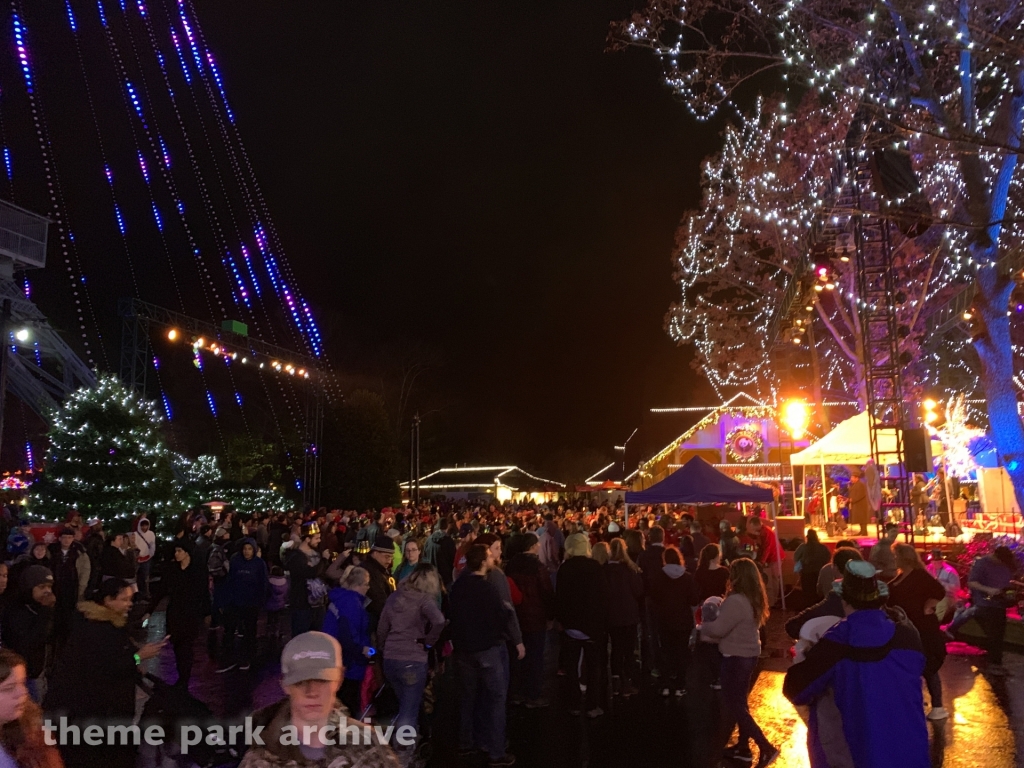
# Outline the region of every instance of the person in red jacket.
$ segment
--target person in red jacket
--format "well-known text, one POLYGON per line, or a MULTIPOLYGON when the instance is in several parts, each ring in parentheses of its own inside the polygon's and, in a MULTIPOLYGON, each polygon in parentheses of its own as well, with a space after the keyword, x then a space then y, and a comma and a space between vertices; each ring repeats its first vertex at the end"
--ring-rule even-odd
POLYGON ((781 566, 782 556, 782 550, 774 529, 759 517, 752 517, 747 520, 747 532, 755 544, 755 561, 764 573, 768 597, 770 606, 774 606, 781 596, 782 582, 781 566))
POLYGON ((542 696, 545 643, 548 624, 554 617, 554 591, 548 570, 539 560, 540 540, 533 532, 522 535, 519 545, 524 549, 511 558, 507 565, 506 575, 516 588, 521 598, 515 605, 526 652, 524 657, 516 666, 513 683, 514 697, 524 699, 526 708, 548 707, 548 702, 542 696))

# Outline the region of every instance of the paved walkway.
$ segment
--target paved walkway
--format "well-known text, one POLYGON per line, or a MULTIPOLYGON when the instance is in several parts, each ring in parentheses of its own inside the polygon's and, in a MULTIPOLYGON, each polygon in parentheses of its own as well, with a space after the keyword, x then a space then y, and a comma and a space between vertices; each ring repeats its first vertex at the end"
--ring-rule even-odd
MULTIPOLYGON (((666 701, 648 690, 628 701, 614 700, 608 713, 595 720, 571 716, 558 705, 542 710, 510 709, 508 736, 511 750, 524 768, 708 768, 714 765, 715 745, 725 743, 725 735, 718 732, 718 695, 705 685, 696 685, 682 701, 666 701)), ((934 768, 1011 768, 1024 763, 1024 657, 1008 653, 1005 660, 1010 676, 990 679, 977 671, 981 655, 969 646, 954 642, 941 672, 947 706, 953 715, 947 721, 929 724, 934 768)), ((781 616, 777 613, 769 624, 768 654, 751 697, 756 718, 771 740, 782 747, 782 755, 775 765, 784 768, 804 768, 809 765, 806 750, 806 727, 800 713, 780 694, 785 671, 790 664, 781 616)), ((261 642, 259 658, 250 670, 216 674, 203 642, 197 644, 196 665, 190 687, 192 694, 207 703, 220 718, 234 719, 284 696, 277 682, 279 649, 261 642)), ((455 690, 450 676, 438 685, 438 714, 432 741, 434 752, 429 765, 439 768, 457 768, 455 728, 455 690)), ((153 663, 155 672, 171 682, 175 676, 172 656, 169 650, 153 663)), ((150 627, 153 638, 162 635, 162 614, 156 613, 150 627)), ((552 686, 562 679, 553 676, 554 658, 549 658, 552 686)))

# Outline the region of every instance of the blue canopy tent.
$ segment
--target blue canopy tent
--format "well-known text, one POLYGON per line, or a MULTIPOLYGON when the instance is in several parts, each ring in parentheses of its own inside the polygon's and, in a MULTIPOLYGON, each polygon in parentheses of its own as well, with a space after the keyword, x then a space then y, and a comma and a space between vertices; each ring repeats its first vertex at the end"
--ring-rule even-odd
MULTIPOLYGON (((752 486, 738 481, 718 470, 699 456, 695 456, 663 480, 648 489, 637 492, 627 492, 625 496, 625 517, 627 528, 629 519, 628 510, 630 504, 698 504, 747 502, 771 504, 772 522, 775 523, 774 493, 771 489, 752 486)), ((780 577, 780 585, 782 606, 785 610, 785 590, 780 577)), ((778 544, 777 523, 775 536, 778 544)))
POLYGON ((772 490, 748 485, 733 479, 696 455, 680 468, 658 483, 643 491, 626 491, 625 504, 658 504, 665 503, 688 504, 732 503, 737 502, 772 503, 774 499, 772 490))

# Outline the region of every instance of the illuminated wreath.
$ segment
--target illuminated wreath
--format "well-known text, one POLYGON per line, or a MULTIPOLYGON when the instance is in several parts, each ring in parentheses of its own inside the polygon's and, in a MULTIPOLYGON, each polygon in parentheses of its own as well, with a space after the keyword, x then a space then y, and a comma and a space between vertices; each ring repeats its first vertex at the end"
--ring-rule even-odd
POLYGON ((760 428, 748 424, 736 428, 727 434, 726 439, 727 452, 730 459, 735 462, 742 463, 752 463, 761 459, 764 446, 760 428))

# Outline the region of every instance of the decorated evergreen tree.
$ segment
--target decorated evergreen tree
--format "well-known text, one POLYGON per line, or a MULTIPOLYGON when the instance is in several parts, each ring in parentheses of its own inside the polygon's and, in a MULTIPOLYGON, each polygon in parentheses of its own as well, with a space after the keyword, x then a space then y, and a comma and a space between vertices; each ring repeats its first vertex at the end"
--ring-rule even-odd
POLYGON ((77 508, 84 517, 95 516, 109 522, 143 512, 151 516, 174 507, 175 499, 170 457, 160 430, 162 418, 154 405, 127 389, 114 377, 106 376, 92 389, 83 388, 72 394, 54 416, 49 434, 50 447, 46 456, 45 472, 33 487, 30 503, 33 514, 61 519, 69 508, 77 508))

